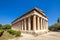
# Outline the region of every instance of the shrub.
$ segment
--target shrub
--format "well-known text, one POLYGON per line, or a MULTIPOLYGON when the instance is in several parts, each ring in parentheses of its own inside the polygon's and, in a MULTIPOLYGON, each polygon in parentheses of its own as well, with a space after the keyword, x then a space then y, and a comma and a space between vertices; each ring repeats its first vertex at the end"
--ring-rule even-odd
POLYGON ((3 35, 4 31, 2 30, 0 30, 0 37, 3 35))
POLYGON ((9 33, 13 35, 15 34, 15 31, 13 30, 8 30, 9 33))
POLYGON ((9 33, 16 36, 16 37, 21 35, 21 31, 9 30, 8 31, 9 33))
POLYGON ((21 31, 16 31, 15 34, 16 36, 20 36, 21 35, 21 31))

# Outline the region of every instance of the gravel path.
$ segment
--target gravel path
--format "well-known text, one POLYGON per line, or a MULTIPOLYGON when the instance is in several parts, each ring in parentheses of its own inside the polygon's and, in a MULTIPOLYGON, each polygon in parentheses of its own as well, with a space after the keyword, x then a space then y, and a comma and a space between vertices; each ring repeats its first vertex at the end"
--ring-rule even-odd
POLYGON ((35 36, 31 34, 23 34, 22 32, 22 37, 15 38, 13 39, 9 39, 12 40, 60 40, 60 32, 48 32, 48 33, 36 36, 35 36))

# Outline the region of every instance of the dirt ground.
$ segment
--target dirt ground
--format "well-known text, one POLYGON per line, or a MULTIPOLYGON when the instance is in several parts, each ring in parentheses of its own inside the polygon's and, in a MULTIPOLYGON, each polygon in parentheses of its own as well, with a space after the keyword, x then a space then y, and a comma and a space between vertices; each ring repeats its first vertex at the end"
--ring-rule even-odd
POLYGON ((60 40, 60 32, 48 32, 48 33, 36 36, 32 35, 33 34, 28 34, 22 33, 22 37, 15 38, 13 39, 8 39, 11 40, 60 40))

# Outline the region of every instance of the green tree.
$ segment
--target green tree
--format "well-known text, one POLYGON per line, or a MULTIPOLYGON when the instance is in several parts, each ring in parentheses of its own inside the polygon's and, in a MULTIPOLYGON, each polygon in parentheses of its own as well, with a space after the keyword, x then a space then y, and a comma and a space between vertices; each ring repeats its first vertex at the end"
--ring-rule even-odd
POLYGON ((6 24, 2 26, 4 27, 3 28, 4 30, 11 29, 11 25, 10 24, 6 24))
POLYGON ((52 25, 49 27, 49 30, 54 31, 59 31, 60 29, 60 23, 56 23, 52 25))
POLYGON ((0 24, 0 29, 2 29, 2 24, 0 24))
POLYGON ((58 18, 57 22, 59 23, 60 22, 60 18, 58 18))

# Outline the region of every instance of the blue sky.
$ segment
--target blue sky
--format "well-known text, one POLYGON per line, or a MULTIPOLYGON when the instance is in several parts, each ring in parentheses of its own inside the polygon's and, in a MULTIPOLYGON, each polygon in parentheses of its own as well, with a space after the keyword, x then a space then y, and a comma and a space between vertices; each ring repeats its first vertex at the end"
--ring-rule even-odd
POLYGON ((39 8, 39 9, 43 10, 48 17, 48 21, 49 25, 51 25, 55 23, 56 23, 57 20, 60 16, 60 0, 0 0, 0 24, 12 24, 10 23, 18 17, 22 15, 31 9, 35 7, 39 8))

